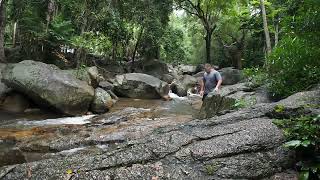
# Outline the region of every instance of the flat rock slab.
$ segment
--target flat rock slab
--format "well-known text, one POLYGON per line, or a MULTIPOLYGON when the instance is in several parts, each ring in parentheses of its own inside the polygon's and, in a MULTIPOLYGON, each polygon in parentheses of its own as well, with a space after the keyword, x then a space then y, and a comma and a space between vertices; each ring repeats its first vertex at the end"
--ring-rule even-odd
POLYGON ((43 160, 36 162, 0 168, 0 178, 7 179, 22 179, 28 177, 32 179, 126 179, 258 179, 267 178, 284 171, 293 164, 293 153, 283 147, 284 137, 282 131, 273 124, 271 116, 276 116, 274 109, 278 104, 288 107, 284 110, 290 112, 298 107, 301 113, 313 112, 299 103, 294 101, 303 99, 303 103, 317 105, 320 101, 314 99, 319 97, 317 92, 311 91, 294 95, 278 103, 262 104, 249 108, 204 120, 194 120, 180 124, 171 125, 159 128, 139 138, 127 142, 119 146, 109 149, 103 153, 97 154, 81 155, 77 154, 67 158, 59 158, 43 160))
MULTIPOLYGON (((273 174, 279 170, 286 167, 290 161, 290 153, 281 147, 283 140, 282 132, 274 125, 271 119, 257 118, 241 121, 226 125, 208 126, 204 127, 200 125, 195 127, 187 126, 178 126, 175 128, 163 128, 155 131, 147 137, 130 142, 121 148, 111 150, 103 154, 90 156, 76 155, 72 157, 57 159, 44 160, 27 164, 18 165, 5 175, 3 179, 20 179, 28 176, 26 168, 31 170, 31 179, 63 179, 68 176, 67 170, 71 170, 84 179, 96 177, 97 179, 109 177, 113 177, 116 179, 150 179, 154 176, 163 179, 190 179, 207 177, 214 178, 234 178, 238 177, 247 178, 253 178, 262 177, 273 174)), ((5 172, 5 167, 0 170, 5 172)))

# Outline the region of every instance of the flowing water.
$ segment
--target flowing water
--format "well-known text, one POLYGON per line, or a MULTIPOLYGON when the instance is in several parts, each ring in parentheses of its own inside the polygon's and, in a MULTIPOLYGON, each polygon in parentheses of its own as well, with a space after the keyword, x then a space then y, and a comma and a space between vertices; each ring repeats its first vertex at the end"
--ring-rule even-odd
POLYGON ((71 156, 76 153, 101 153, 115 147, 120 145, 124 142, 143 137, 157 128, 171 125, 178 124, 192 120, 201 107, 201 99, 198 97, 183 98, 174 96, 172 101, 131 99, 120 99, 110 112, 102 115, 89 115, 78 117, 63 117, 60 115, 44 112, 14 114, 0 111, 0 166, 16 164, 34 161, 49 158, 71 156))

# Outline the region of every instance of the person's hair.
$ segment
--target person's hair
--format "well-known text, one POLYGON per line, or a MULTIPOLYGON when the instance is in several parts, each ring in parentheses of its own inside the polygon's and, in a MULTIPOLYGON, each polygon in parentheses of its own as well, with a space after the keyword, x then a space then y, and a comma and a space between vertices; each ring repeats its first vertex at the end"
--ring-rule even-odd
POLYGON ((209 65, 208 63, 203 66, 206 68, 211 68, 212 67, 210 63, 209 65))

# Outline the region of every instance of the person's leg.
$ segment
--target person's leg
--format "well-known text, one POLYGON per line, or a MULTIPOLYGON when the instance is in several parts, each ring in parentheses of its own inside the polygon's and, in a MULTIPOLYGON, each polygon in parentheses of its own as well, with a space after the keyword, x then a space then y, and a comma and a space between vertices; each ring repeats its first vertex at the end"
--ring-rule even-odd
POLYGON ((202 101, 204 101, 208 94, 204 94, 202 98, 202 101))

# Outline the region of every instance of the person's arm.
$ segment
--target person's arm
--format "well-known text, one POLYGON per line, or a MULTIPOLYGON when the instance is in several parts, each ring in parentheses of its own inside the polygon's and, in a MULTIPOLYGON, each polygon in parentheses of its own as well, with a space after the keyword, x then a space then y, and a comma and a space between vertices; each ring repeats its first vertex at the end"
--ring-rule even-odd
POLYGON ((218 91, 221 86, 222 82, 222 80, 219 80, 215 88, 215 91, 218 91))
POLYGON ((204 85, 205 83, 203 78, 200 82, 200 95, 203 96, 204 94, 204 85))
POLYGON ((216 86, 214 90, 217 92, 218 92, 220 87, 221 87, 222 82, 222 78, 220 73, 218 72, 217 71, 216 77, 218 81, 216 86))

